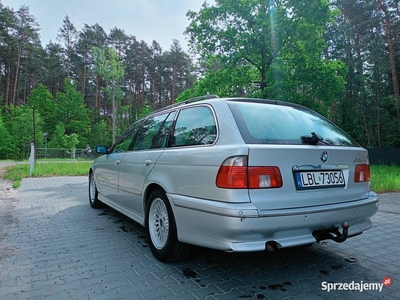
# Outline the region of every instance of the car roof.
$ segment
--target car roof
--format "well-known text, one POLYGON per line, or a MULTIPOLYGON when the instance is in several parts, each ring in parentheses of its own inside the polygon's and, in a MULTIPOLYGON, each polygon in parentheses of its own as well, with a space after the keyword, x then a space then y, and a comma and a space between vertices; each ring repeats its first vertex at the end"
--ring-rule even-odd
POLYGON ((201 104, 202 103, 208 103, 212 104, 214 102, 229 101, 236 102, 234 101, 241 102, 264 103, 269 104, 279 105, 300 108, 304 110, 311 110, 304 106, 294 103, 277 100, 266 99, 256 98, 232 97, 227 97, 221 98, 216 95, 204 95, 197 97, 191 98, 187 100, 169 105, 151 112, 146 118, 153 115, 175 108, 195 103, 201 104))

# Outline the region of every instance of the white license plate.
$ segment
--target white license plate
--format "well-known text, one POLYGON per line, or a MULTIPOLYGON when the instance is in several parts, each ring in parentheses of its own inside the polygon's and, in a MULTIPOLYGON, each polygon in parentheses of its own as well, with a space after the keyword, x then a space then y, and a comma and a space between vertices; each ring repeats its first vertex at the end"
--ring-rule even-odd
POLYGON ((295 176, 297 189, 321 188, 334 187, 345 187, 345 181, 344 176, 342 171, 313 171, 311 172, 299 172, 295 173, 295 176))

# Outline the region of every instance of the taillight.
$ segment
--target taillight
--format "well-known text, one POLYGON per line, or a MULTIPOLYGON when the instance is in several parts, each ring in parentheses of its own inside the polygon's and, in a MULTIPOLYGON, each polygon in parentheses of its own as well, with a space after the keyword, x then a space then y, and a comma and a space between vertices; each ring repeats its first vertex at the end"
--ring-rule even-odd
POLYGON ((216 185, 221 188, 247 189, 248 188, 254 189, 265 188, 277 188, 282 187, 282 180, 279 168, 274 166, 261 167, 247 167, 247 156, 237 156, 226 159, 222 164, 218 172, 216 180, 216 185))
POLYGON ((247 188, 247 156, 238 156, 236 157, 232 157, 225 160, 220 167, 217 175, 216 184, 218 187, 225 188, 247 188))
POLYGON ((369 165, 365 164, 358 164, 355 166, 354 181, 357 182, 361 182, 370 181, 370 170, 369 165))

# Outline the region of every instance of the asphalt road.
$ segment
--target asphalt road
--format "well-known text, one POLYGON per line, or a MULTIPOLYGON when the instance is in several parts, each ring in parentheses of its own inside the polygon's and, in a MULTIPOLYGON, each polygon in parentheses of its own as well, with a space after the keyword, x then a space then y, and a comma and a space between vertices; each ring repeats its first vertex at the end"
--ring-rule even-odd
POLYGON ((374 227, 368 231, 341 244, 329 241, 309 247, 284 250, 273 253, 226 253, 197 247, 188 259, 170 264, 161 263, 154 259, 148 246, 143 228, 110 208, 90 209, 87 197, 87 177, 24 178, 18 191, 12 189, 9 182, 0 181, 0 300, 21 299, 221 299, 400 299, 400 230, 400 193, 382 194, 379 212, 372 219, 374 227), (382 291, 370 290, 382 286, 382 291))

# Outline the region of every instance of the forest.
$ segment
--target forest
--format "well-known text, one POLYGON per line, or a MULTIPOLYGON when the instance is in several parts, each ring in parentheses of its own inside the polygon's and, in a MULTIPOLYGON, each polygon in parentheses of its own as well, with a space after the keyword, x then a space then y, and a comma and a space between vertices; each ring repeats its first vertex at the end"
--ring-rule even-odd
POLYGON ((368 148, 400 147, 400 92, 398 75, 400 47, 400 9, 398 0, 216 0, 212 6, 205 1, 199 11, 188 11, 186 15, 191 25, 182 29, 189 42, 189 52, 182 51, 181 42, 175 39, 169 49, 164 50, 156 40, 149 42, 136 39, 135 35, 116 27, 106 33, 100 24, 85 25, 78 30, 66 15, 56 37, 46 45, 42 45, 40 39, 40 26, 28 6, 14 7, 4 6, 0 1, 0 159, 27 158, 31 142, 40 148, 84 148, 87 143, 91 145, 102 144, 111 145, 122 132, 137 120, 154 110, 189 98, 207 94, 215 94, 221 97, 253 97, 280 100, 301 104, 319 112, 342 128, 362 146, 368 148))

